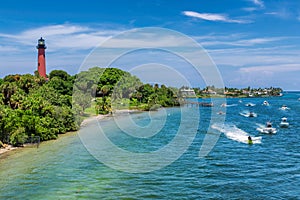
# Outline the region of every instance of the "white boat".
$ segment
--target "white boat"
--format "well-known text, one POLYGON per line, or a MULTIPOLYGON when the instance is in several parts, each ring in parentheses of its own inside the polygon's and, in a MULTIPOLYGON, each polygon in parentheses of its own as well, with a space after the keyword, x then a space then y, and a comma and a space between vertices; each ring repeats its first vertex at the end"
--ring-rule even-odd
POLYGON ((247 103, 246 105, 245 103, 245 106, 250 107, 252 107, 256 105, 256 104, 251 103, 247 103))
POLYGON ((278 109, 283 110, 289 110, 290 108, 285 105, 282 105, 282 107, 278 109))
POLYGON ((265 101, 264 100, 263 105, 267 106, 271 105, 267 102, 269 101, 265 101))
POLYGON ((227 113, 222 112, 224 111, 220 111, 216 114, 223 115, 227 113))
POLYGON ((221 106, 222 107, 226 107, 228 105, 226 103, 222 103, 221 106))
POLYGON ((287 122, 287 118, 285 117, 284 116, 281 120, 280 125, 280 127, 285 128, 287 128, 289 126, 289 122, 287 122))
POLYGON ((269 134, 275 134, 277 132, 276 128, 272 127, 272 123, 271 122, 267 122, 265 126, 266 127, 263 127, 256 130, 258 130, 262 133, 269 134))
POLYGON ((257 114, 253 112, 249 112, 248 118, 249 117, 257 117, 257 114))
POLYGON ((251 112, 245 111, 241 112, 240 111, 240 115, 241 115, 245 117, 257 117, 257 114, 253 112, 249 111, 251 112))

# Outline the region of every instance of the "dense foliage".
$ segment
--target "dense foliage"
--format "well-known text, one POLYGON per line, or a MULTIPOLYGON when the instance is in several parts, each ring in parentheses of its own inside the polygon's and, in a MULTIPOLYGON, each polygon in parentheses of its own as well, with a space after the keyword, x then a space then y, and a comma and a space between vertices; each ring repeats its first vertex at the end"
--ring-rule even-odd
POLYGON ((94 67, 86 71, 80 72, 75 78, 73 98, 74 106, 78 108, 78 111, 83 114, 86 108, 90 107, 94 99, 95 104, 95 110, 96 114, 107 114, 113 112, 118 109, 135 109, 148 110, 152 108, 161 106, 165 107, 170 106, 179 105, 176 100, 176 96, 172 90, 163 85, 160 88, 158 85, 152 86, 149 84, 144 84, 136 77, 127 72, 114 68, 102 68, 94 67))
POLYGON ((72 77, 63 71, 57 71, 58 73, 53 73, 48 82, 41 77, 28 74, 22 75, 10 75, 5 77, 0 83, 0 141, 1 141, 15 145, 23 144, 29 137, 39 136, 41 141, 52 139, 55 139, 59 133, 64 133, 68 131, 72 131, 77 129, 78 125, 75 121, 73 116, 71 96, 72 92, 72 77), (63 79, 58 75, 61 73, 65 73, 66 77, 63 79))
POLYGON ((179 100, 177 96, 177 93, 172 90, 172 88, 169 88, 164 85, 158 86, 160 85, 156 84, 153 86, 149 84, 144 84, 137 88, 135 92, 132 94, 131 99, 131 105, 139 105, 144 104, 143 109, 146 110, 154 110, 160 107, 180 106, 179 105, 179 100))
POLYGON ((127 72, 114 68, 102 68, 94 67, 73 76, 61 70, 55 70, 50 73, 47 80, 41 77, 36 72, 34 76, 29 74, 21 75, 9 75, 0 80, 0 140, 4 143, 10 143, 14 145, 22 145, 29 138, 38 136, 41 141, 53 139, 57 138, 58 134, 67 132, 77 130, 87 109, 93 108, 95 114, 105 114, 113 112, 117 109, 136 109, 147 110, 156 109, 162 106, 165 107, 179 105, 177 101, 177 97, 171 88, 164 86, 144 84, 136 77, 127 72))

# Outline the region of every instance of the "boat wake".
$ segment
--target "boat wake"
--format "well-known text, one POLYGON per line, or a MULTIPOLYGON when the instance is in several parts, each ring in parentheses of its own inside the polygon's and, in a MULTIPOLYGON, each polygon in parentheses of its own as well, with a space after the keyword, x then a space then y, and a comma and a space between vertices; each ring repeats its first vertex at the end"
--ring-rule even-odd
POLYGON ((245 105, 245 106, 250 107, 256 106, 256 104, 252 103, 248 103, 246 104, 245 105))
POLYGON ((263 133, 263 128, 264 130, 265 125, 257 123, 256 122, 257 128, 255 129, 261 133, 263 133))
POLYGON ((238 105, 236 104, 228 104, 230 105, 226 105, 226 107, 233 107, 238 105))
POLYGON ((245 111, 241 112, 239 114, 245 117, 257 117, 257 114, 253 112, 245 111))
POLYGON ((256 130, 260 132, 261 133, 270 133, 275 134, 277 132, 276 129, 272 130, 272 132, 268 132, 266 129, 266 126, 262 124, 256 123, 257 127, 258 126, 256 130))
MULTIPOLYGON (((219 131, 225 134, 226 137, 232 140, 247 144, 248 144, 248 138, 249 134, 241 129, 238 128, 234 125, 225 125, 227 124, 221 125, 217 124, 213 124, 211 127, 211 128, 219 131)), ((251 136, 254 145, 255 144, 260 144, 261 142, 262 137, 253 137, 251 136)))
POLYGON ((220 106, 223 107, 233 107, 239 105, 237 104, 229 104, 229 105, 224 103, 220 106))

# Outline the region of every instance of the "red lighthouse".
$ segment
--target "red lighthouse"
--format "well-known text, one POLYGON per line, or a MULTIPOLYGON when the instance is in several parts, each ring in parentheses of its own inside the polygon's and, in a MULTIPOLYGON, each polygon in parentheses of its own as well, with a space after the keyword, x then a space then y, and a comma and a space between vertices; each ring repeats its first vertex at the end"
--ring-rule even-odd
POLYGON ((36 47, 38 50, 38 69, 39 75, 45 78, 46 78, 46 68, 45 55, 45 51, 46 47, 45 44, 45 40, 41 37, 38 41, 38 45, 36 47))

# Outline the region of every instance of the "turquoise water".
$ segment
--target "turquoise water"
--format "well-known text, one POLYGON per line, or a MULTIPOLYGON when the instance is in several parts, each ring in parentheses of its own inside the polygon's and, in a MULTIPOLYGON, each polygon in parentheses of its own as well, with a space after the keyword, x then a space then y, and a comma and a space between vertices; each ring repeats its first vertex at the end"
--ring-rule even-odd
MULTIPOLYGON (((167 166, 147 173, 129 173, 110 168, 100 162, 91 155, 84 146, 77 134, 70 134, 62 137, 58 140, 42 143, 39 148, 27 148, 0 159, 0 199, 143 199, 299 199, 300 193, 300 100, 300 93, 286 93, 283 97, 238 99, 227 99, 226 115, 226 121, 219 139, 211 152, 204 158, 199 158, 199 150, 206 134, 220 134, 217 128, 207 131, 210 120, 211 109, 209 108, 187 106, 183 108, 173 108, 167 109, 163 112, 153 112, 150 119, 148 113, 133 114, 131 117, 135 124, 147 130, 147 126, 152 121, 151 130, 162 129, 157 134, 153 133, 149 138, 135 137, 124 133, 114 124, 112 119, 106 119, 100 123, 109 140, 121 148, 131 152, 142 153, 153 151, 157 151, 171 142, 178 132, 180 123, 187 138, 182 137, 182 142, 191 141, 191 144, 179 159, 167 166), (256 129, 267 121, 271 121, 278 132, 273 135, 260 134, 256 129), (261 137, 261 141, 257 144, 249 145, 243 142, 243 138, 247 135, 254 137, 261 137), (280 128, 279 124, 282 117, 287 117, 290 124, 289 128, 280 128), (257 113, 257 117, 249 118, 238 113, 252 111, 257 113), (181 123, 183 112, 188 112, 190 117, 188 122, 181 123), (284 111, 279 109, 284 103, 291 109, 284 111), (269 107, 261 105, 265 99, 270 103, 269 107), (257 105, 253 107, 246 107, 245 104, 250 102, 257 105), (195 116, 200 112, 200 122, 195 116), (165 120, 162 127, 159 122, 165 120), (196 131, 195 135, 190 133, 196 131)), ((148 166, 146 157, 139 166, 144 167, 148 166)), ((96 137, 92 131, 85 131, 92 137, 96 137)), ((93 130, 92 124, 90 128, 85 126, 85 130, 93 130)), ((162 157, 157 162, 169 159, 162 157)), ((130 126, 124 126, 123 128, 130 130, 130 126)), ((170 158, 173 152, 169 152, 170 158)))

